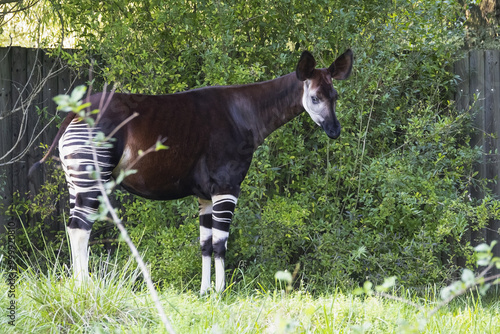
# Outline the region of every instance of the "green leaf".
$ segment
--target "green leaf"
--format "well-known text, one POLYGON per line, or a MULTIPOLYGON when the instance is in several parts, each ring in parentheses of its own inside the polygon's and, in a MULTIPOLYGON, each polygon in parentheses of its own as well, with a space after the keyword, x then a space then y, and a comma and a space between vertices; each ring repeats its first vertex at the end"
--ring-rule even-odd
POLYGON ((155 150, 155 151, 164 150, 168 149, 169 147, 162 144, 162 142, 158 140, 156 143, 155 150))
POLYGON ((53 101, 58 105, 57 109, 66 112, 70 112, 73 110, 71 106, 70 105, 69 96, 65 95, 58 95, 54 97, 53 96, 53 101))
POLYGON ((83 85, 81 85, 76 87, 75 87, 71 94, 70 99, 74 102, 80 101, 83 97, 86 91, 87 91, 87 87, 83 85))
POLYGON ((373 283, 369 281, 366 281, 363 285, 363 287, 365 294, 370 295, 374 294, 373 293, 372 286, 373 288, 373 283))
POLYGON ((286 271, 277 271, 275 275, 275 279, 279 281, 284 281, 291 285, 292 282, 292 275, 290 272, 286 271))
POLYGON ((106 141, 105 138, 106 138, 105 134, 101 131, 100 131, 96 133, 93 139, 94 142, 97 143, 102 143, 106 141))
POLYGON ((462 274, 461 277, 462 282, 463 282, 469 287, 474 285, 475 283, 475 276, 473 272, 469 269, 464 269, 462 274))
POLYGON ((480 294, 484 296, 488 290, 491 286, 491 284, 485 284, 481 286, 480 285, 479 290, 480 294))
POLYGON ((481 253, 477 253, 479 254, 476 254, 477 258, 477 264, 480 266, 486 266, 490 264, 490 261, 492 257, 490 254, 481 253))
POLYGON ((490 246, 485 243, 483 243, 479 245, 475 247, 474 246, 474 250, 477 252, 486 252, 490 251, 490 246))
POLYGON ((91 104, 89 101, 88 103, 82 104, 81 104, 75 108, 74 112, 78 112, 86 108, 91 106, 91 104))
POLYGON ((95 123, 95 120, 89 117, 87 117, 86 116, 85 121, 88 125, 89 127, 93 127, 95 123))
POLYGON ((124 180, 124 178, 128 176, 136 173, 138 171, 136 170, 121 170, 117 178, 116 179, 116 183, 119 184, 124 180))
POLYGON ((384 283, 382 285, 376 286, 375 290, 378 292, 383 292, 387 291, 395 285, 396 281, 396 276, 392 276, 384 279, 384 283))

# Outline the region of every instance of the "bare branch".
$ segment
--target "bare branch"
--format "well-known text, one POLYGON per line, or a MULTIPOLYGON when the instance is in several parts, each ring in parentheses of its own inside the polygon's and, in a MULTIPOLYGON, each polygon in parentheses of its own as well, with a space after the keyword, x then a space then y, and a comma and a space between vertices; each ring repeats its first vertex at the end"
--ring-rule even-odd
MULTIPOLYGON (((0 110, 0 121, 12 116, 14 113, 21 113, 21 120, 17 136, 11 148, 0 157, 0 167, 12 164, 22 160, 29 150, 35 143, 40 136, 51 124, 55 117, 52 118, 41 130, 37 132, 38 124, 38 120, 32 132, 29 136, 29 140, 27 146, 21 148, 22 139, 26 136, 28 129, 29 108, 32 106, 50 79, 54 78, 67 69, 66 65, 62 67, 60 62, 55 62, 52 66, 45 77, 41 77, 40 72, 40 66, 33 66, 26 81, 27 83, 18 90, 18 97, 16 101, 13 101, 13 107, 9 110, 0 110), (17 150, 21 151, 7 161, 10 155, 17 150), (23 98, 26 92, 28 96, 23 98)), ((36 59, 41 51, 38 48, 36 59)))

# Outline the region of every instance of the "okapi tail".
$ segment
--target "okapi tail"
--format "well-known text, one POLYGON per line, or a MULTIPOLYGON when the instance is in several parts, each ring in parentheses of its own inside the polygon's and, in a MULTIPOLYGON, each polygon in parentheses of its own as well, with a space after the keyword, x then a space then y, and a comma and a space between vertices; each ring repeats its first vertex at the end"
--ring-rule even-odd
POLYGON ((43 163, 45 162, 58 143, 59 140, 62 135, 68 126, 75 117, 77 113, 71 112, 66 116, 66 117, 62 123, 49 149, 42 159, 35 163, 29 170, 28 174, 28 178, 31 178, 32 173, 43 163))

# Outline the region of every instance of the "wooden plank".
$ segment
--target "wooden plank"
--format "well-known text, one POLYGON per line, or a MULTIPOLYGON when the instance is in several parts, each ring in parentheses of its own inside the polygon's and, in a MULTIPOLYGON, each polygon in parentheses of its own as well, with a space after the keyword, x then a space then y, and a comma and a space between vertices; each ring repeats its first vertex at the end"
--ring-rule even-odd
MULTIPOLYGON (((472 136, 470 145, 484 147, 484 135, 483 131, 484 123, 484 109, 481 104, 481 100, 475 100, 478 96, 481 98, 480 94, 483 90, 482 88, 483 84, 480 78, 484 73, 484 67, 481 60, 483 57, 479 53, 479 51, 469 51, 469 105, 473 107, 471 110, 474 114, 474 127, 476 130, 472 136)), ((479 173, 479 177, 483 178, 485 174, 484 165, 482 162, 475 166, 475 168, 479 173)), ((482 198, 483 194, 477 189, 470 189, 474 198, 482 198)))
MULTIPOLYGON (((483 127, 484 133, 484 145, 483 150, 485 155, 485 159, 484 163, 485 173, 484 177, 490 180, 493 180, 497 174, 496 167, 494 162, 495 156, 496 139, 495 138, 497 132, 494 126, 495 124, 495 112, 494 108, 495 102, 495 95, 490 91, 494 88, 491 85, 491 81, 493 74, 492 70, 494 61, 493 57, 493 53, 489 51, 484 51, 484 90, 483 95, 484 99, 483 103, 484 109, 484 123, 483 127)), ((490 188, 494 191, 494 184, 490 184, 490 188)))
MULTIPOLYGON (((59 121, 51 119, 57 114, 56 105, 52 99, 58 94, 58 78, 54 74, 59 68, 57 59, 52 57, 44 53, 42 60, 43 72, 43 80, 47 80, 42 92, 43 96, 42 104, 46 111, 48 118, 44 120, 46 125, 48 121, 53 121, 43 134, 43 143, 44 143, 50 146, 58 130, 57 126, 59 121)), ((46 221, 46 223, 50 225, 50 231, 55 231, 59 230, 59 222, 56 218, 57 212, 54 212, 53 218, 46 221)), ((51 172, 51 167, 44 163, 43 168, 45 177, 44 178, 44 183, 49 181, 49 176, 51 172)), ((53 151, 53 155, 58 153, 53 151)))
MULTIPOLYGON (((469 53, 469 83, 470 87, 469 96, 469 105, 473 106, 473 111, 475 114, 474 124, 477 130, 472 142, 473 145, 484 147, 484 134, 482 130, 484 129, 484 106, 483 102, 484 100, 484 52, 481 50, 474 50, 469 53)), ((485 176, 485 171, 480 169, 481 176, 485 176)))
MULTIPOLYGON (((35 49, 27 49, 27 57, 26 66, 27 70, 27 84, 29 88, 29 94, 33 93, 34 89, 37 85, 42 75, 41 60, 41 50, 35 49)), ((30 130, 30 137, 32 134, 37 135, 41 130, 41 126, 37 125, 40 118, 37 111, 37 106, 41 106, 42 97, 39 93, 34 99, 32 103, 28 108, 30 116, 28 120, 28 127, 30 130)), ((29 185, 30 197, 33 198, 38 192, 42 184, 43 174, 42 168, 39 168, 34 172, 29 181, 29 185)), ((30 167, 42 158, 43 152, 38 145, 43 141, 40 136, 30 149, 27 156, 27 163, 30 167)))
POLYGON ((49 57, 44 53, 42 57, 42 80, 46 80, 42 92, 42 108, 44 108, 46 115, 44 120, 44 125, 48 124, 51 120, 53 124, 47 128, 44 132, 42 136, 42 142, 49 145, 52 141, 56 134, 57 130, 56 123, 52 119, 56 114, 56 106, 52 99, 57 95, 58 85, 58 81, 57 77, 50 77, 52 73, 56 69, 55 64, 55 60, 49 57))
MULTIPOLYGON (((30 115, 28 122, 28 126, 30 130, 30 136, 36 136, 41 131, 42 127, 40 123, 42 117, 39 113, 39 109, 42 104, 42 93, 36 93, 43 74, 42 71, 42 51, 39 49, 28 49, 26 57, 27 79, 27 84, 29 88, 29 93, 34 95, 32 104, 27 108, 30 115)), ((40 192, 44 177, 43 168, 39 168, 34 171, 29 180, 29 197, 32 199, 40 192)), ((42 141, 42 137, 39 137, 32 146, 29 151, 26 158, 28 167, 30 167, 42 158, 44 151, 40 148, 40 144, 42 141)), ((29 219, 29 225, 33 227, 36 222, 41 221, 41 214, 32 215, 32 213, 29 219)))
MULTIPOLYGON (((493 180, 498 176, 500 170, 498 164, 498 152, 495 151, 498 149, 500 129, 500 115, 499 111, 500 103, 500 93, 498 89, 499 71, 499 53, 496 51, 485 51, 485 70, 484 79, 485 85, 484 98, 485 124, 484 126, 487 137, 485 151, 488 155, 486 178, 493 180)), ((498 192, 499 188, 498 184, 492 184, 491 188, 493 192, 498 192)))
MULTIPOLYGON (((9 48, 2 48, 0 51, 0 113, 3 117, 0 120, 0 157, 2 157, 11 149, 12 145, 11 128, 12 130, 12 117, 6 114, 11 111, 12 100, 11 87, 11 54, 9 48)), ((0 213, 0 233, 4 233, 6 225, 9 220, 4 211, 12 202, 12 194, 13 190, 12 177, 13 165, 7 165, 7 166, 0 168, 0 190, 4 190, 1 193, 1 204, 3 209, 0 213)), ((13 154, 9 154, 0 162, 4 163, 10 160, 13 154)))
MULTIPOLYGON (((17 146, 14 151, 14 155, 20 155, 28 144, 28 139, 27 118, 28 120, 27 110, 24 108, 23 103, 27 96, 25 89, 26 81, 26 48, 15 47, 11 49, 12 55, 12 94, 13 108, 18 110, 12 117, 12 143, 17 146)), ((15 163, 13 167, 13 190, 19 192, 20 197, 25 197, 29 189, 27 180, 28 168, 24 160, 15 163)))
MULTIPOLYGON (((496 183, 492 183, 491 187, 494 194, 500 196, 500 186, 499 182, 500 172, 500 157, 499 153, 500 147, 500 51, 496 50, 485 51, 485 112, 491 114, 493 117, 490 127, 486 131, 492 131, 489 163, 487 167, 488 177, 491 180, 496 180, 496 183)), ((489 245, 493 240, 499 240, 500 220, 492 220, 486 230, 486 241, 489 245)), ((496 246, 493 250, 495 256, 500 256, 500 246, 496 246)), ((491 274, 500 274, 499 270, 495 269, 491 274)))
POLYGON ((467 111, 469 110, 470 93, 469 92, 469 55, 470 54, 466 53, 463 58, 455 63, 454 68, 454 73, 460 77, 457 87, 457 91, 455 99, 458 110, 467 111))
MULTIPOLYGON (((474 107, 472 109, 476 116, 474 120, 474 125, 477 130, 471 141, 471 145, 477 145, 482 147, 484 153, 485 142, 485 137, 484 133, 485 125, 484 94, 484 50, 474 50, 469 52, 470 88, 470 104, 474 107)), ((471 243, 473 246, 485 241, 485 230, 471 231, 471 243)), ((475 167, 478 172, 480 178, 486 178, 486 155, 484 154, 483 155, 482 161, 475 167)), ((480 191, 473 189, 470 194, 475 198, 482 199, 485 195, 480 191)))

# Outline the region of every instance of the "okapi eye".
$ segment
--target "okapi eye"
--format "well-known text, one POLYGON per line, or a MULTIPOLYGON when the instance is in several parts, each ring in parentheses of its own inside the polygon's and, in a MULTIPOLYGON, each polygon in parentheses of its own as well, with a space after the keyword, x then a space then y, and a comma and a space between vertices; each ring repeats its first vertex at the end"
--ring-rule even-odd
POLYGON ((313 104, 318 104, 320 103, 320 99, 316 96, 312 96, 311 99, 313 104))

